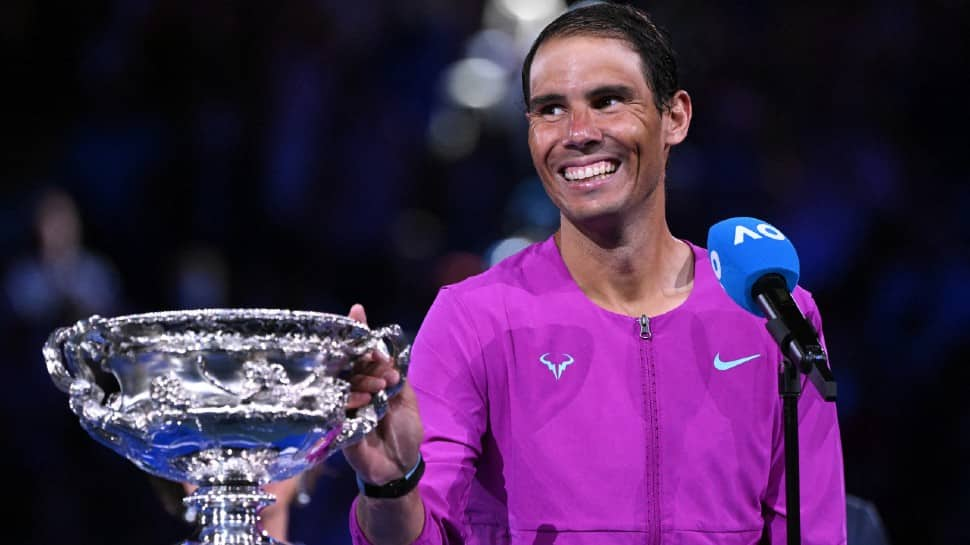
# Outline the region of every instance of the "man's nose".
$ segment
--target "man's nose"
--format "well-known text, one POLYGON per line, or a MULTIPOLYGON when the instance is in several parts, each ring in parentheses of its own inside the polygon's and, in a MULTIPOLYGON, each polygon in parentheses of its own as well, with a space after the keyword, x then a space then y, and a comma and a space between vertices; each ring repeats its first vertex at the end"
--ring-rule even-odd
POLYGON ((592 144, 597 143, 602 139, 602 133, 596 124, 595 120, 589 108, 581 108, 571 111, 567 125, 567 131, 563 142, 564 146, 571 148, 586 148, 592 144))

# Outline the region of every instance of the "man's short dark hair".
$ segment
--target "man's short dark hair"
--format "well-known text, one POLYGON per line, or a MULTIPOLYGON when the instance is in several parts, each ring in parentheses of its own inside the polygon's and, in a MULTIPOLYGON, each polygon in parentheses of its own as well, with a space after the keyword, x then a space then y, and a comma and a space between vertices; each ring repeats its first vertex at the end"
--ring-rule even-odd
POLYGON ((652 91, 655 104, 659 111, 666 111, 674 94, 678 89, 678 77, 675 56, 668 34, 654 23, 646 12, 631 6, 601 2, 578 7, 564 13, 543 29, 533 44, 524 61, 522 71, 523 95, 527 109, 530 98, 529 84, 532 61, 540 45, 549 39, 577 36, 588 36, 618 39, 625 42, 640 56, 644 77, 652 91))

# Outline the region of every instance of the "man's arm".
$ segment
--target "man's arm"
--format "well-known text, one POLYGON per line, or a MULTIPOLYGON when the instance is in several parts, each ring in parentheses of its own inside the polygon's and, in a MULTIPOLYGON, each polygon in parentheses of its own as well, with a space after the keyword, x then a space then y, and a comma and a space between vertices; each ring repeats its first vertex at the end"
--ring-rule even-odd
POLYGON ((420 448, 426 467, 418 488, 399 498, 387 499, 358 496, 351 514, 351 533, 355 544, 385 545, 463 543, 466 532, 462 520, 487 421, 481 346, 474 326, 454 294, 445 289, 441 291, 425 319, 412 347, 409 381, 398 395, 376 431, 359 444, 345 449, 345 454, 361 479, 372 484, 382 484, 401 477, 417 462, 417 445, 410 449, 415 437, 425 437, 420 448), (378 455, 385 455, 385 460, 377 460, 378 455), (385 463, 396 456, 394 463, 385 463))
POLYGON ((425 524, 425 511, 419 492, 415 489, 404 497, 393 499, 376 499, 359 496, 352 516, 356 516, 359 531, 364 532, 369 542, 385 544, 398 543, 404 545, 414 542, 423 532, 425 524))
MULTIPOLYGON (((371 543, 377 545, 407 545, 415 541, 422 534, 425 524, 425 508, 419 492, 416 488, 400 498, 371 498, 359 493, 351 512, 352 521, 351 526, 355 543, 371 543)), ((397 395, 413 399, 414 392, 409 383, 397 395)), ((377 479, 367 481, 373 484, 385 484, 377 479)), ((401 416, 396 414, 392 418, 401 416)), ((390 416, 390 412, 385 417, 390 416)))

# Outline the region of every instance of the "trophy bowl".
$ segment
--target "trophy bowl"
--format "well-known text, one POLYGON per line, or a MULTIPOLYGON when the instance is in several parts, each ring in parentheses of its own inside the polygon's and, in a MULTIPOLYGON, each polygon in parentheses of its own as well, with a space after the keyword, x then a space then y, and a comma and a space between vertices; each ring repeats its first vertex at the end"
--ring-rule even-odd
POLYGON ((372 431, 386 411, 389 399, 404 385, 410 350, 398 325, 373 330, 347 317, 324 313, 268 309, 202 309, 150 313, 107 318, 94 316, 53 332, 43 348, 47 368, 56 386, 69 395, 69 406, 89 434, 148 473, 170 480, 195 484, 199 487, 183 501, 198 514, 198 531, 183 545, 210 544, 259 545, 278 543, 259 528, 258 511, 275 499, 259 487, 297 474, 372 431), (345 409, 355 360, 374 350, 390 355, 403 380, 392 388, 376 393, 368 405, 353 411, 345 409))

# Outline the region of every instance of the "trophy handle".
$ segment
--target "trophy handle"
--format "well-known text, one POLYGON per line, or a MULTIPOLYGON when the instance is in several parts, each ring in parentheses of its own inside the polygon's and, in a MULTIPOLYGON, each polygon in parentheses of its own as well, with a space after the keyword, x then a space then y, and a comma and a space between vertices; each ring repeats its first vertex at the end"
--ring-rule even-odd
POLYGON ((390 325, 371 332, 371 349, 384 351, 392 358, 394 367, 400 374, 401 378, 397 384, 376 393, 368 404, 356 410, 353 415, 344 420, 339 430, 334 436, 326 438, 315 450, 311 457, 313 461, 323 460, 337 451, 358 441, 375 429, 379 421, 387 412, 390 398, 398 394, 404 385, 410 360, 410 346, 406 341, 401 328, 397 325, 390 325))
MULTIPOLYGON (((372 333, 374 337, 378 342, 383 341, 387 349, 387 352, 394 362, 393 366, 400 374, 401 380, 395 385, 384 390, 388 399, 395 396, 403 388, 409 366, 410 356, 410 344, 407 343, 401 328, 397 325, 390 325, 377 330, 372 333)), ((383 411, 379 413, 378 419, 382 417, 386 411, 386 405, 383 411)))
POLYGON ((104 392, 96 383, 96 378, 91 370, 80 362, 85 354, 94 361, 101 362, 104 356, 103 346, 98 344, 98 339, 90 338, 78 344, 65 347, 65 343, 70 339, 85 336, 93 330, 96 325, 104 320, 99 316, 95 315, 86 320, 82 320, 71 326, 56 329, 48 338, 42 350, 48 371, 59 390, 73 395, 80 395, 82 391, 93 400, 99 402, 103 401, 104 392))
POLYGON ((81 425, 96 439, 116 450, 127 450, 129 446, 129 437, 138 432, 138 422, 132 417, 118 411, 107 405, 109 401, 103 388, 98 385, 94 371, 83 361, 88 361, 101 365, 107 356, 107 342, 97 330, 106 321, 97 314, 70 326, 57 329, 50 335, 42 350, 48 371, 56 387, 69 395, 69 408, 79 417, 81 425), (84 339, 79 342, 72 342, 78 339, 84 339))

